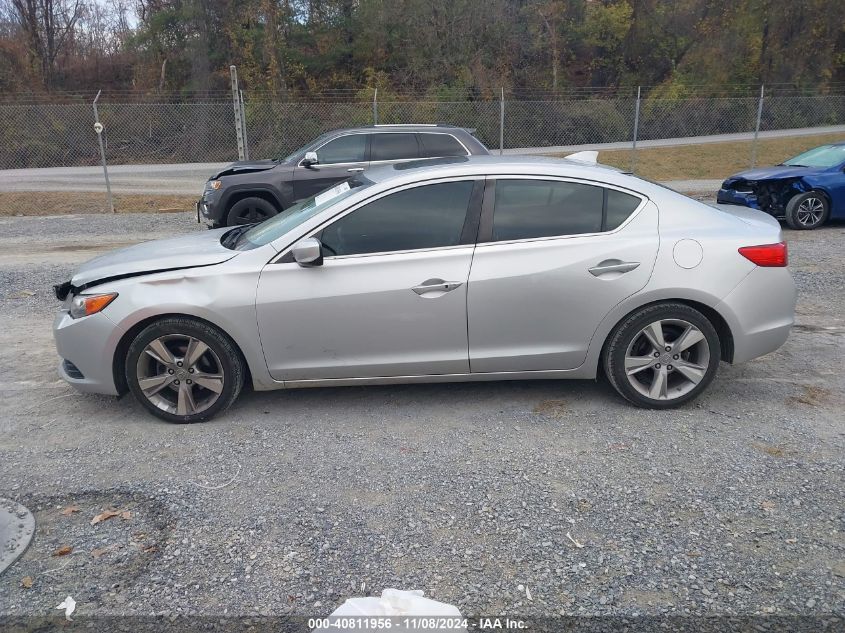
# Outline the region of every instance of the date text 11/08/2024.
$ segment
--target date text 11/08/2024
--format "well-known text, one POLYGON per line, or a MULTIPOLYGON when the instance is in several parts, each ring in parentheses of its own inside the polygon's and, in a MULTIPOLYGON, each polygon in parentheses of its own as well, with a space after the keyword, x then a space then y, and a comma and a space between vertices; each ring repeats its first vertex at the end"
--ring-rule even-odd
POLYGON ((526 622, 517 619, 494 617, 479 617, 472 619, 459 617, 401 616, 331 616, 324 618, 310 618, 307 626, 314 631, 343 630, 374 630, 384 631, 394 629, 398 631, 447 631, 466 632, 469 626, 473 625, 473 630, 501 630, 510 631, 525 630, 529 627, 526 622))

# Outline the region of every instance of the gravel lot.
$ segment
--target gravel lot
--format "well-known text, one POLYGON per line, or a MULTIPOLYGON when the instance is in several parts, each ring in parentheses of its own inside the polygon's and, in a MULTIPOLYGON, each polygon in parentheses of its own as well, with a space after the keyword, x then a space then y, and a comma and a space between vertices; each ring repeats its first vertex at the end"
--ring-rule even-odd
POLYGON ((111 614, 326 615, 348 596, 379 595, 384 587, 419 589, 472 615, 825 615, 845 613, 845 377, 845 268, 845 225, 807 233, 787 232, 792 269, 800 289, 798 325, 782 350, 741 367, 723 366, 711 389, 695 403, 678 411, 652 412, 627 407, 604 383, 551 381, 324 389, 244 394, 227 415, 206 424, 173 427, 148 416, 131 400, 78 395, 57 379, 50 327, 56 304, 49 285, 67 279, 75 265, 101 251, 137 241, 200 229, 188 214, 0 218, 0 493, 26 504, 36 516, 37 534, 27 553, 0 577, 0 616, 56 615, 55 605, 71 594, 80 617, 111 614), (128 513, 91 525, 93 517, 108 508, 128 513))

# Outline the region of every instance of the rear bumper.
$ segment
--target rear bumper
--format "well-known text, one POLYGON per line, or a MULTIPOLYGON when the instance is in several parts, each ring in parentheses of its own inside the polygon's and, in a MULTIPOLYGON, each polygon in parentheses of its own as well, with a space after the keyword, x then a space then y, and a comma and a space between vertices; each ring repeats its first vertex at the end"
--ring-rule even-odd
POLYGON ((797 294, 794 282, 788 268, 769 268, 757 267, 749 273, 715 309, 726 319, 733 335, 734 343, 733 363, 741 363, 777 350, 787 339, 794 323, 795 309, 797 294))

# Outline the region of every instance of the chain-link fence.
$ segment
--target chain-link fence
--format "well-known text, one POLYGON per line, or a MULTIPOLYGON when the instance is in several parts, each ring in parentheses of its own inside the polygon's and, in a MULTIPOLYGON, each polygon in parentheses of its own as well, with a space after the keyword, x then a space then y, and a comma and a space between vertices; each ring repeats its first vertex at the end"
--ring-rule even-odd
MULTIPOLYGON (((179 103, 99 104, 100 119, 105 129, 104 135, 107 157, 110 164, 176 163, 225 161, 237 158, 232 102, 214 103, 179 103)), ((91 104, 57 104, 0 105, 0 169, 18 168, 99 165, 100 159, 91 104)))
MULTIPOLYGON (((372 124, 421 123, 447 123, 475 129, 476 136, 491 149, 498 149, 501 137, 505 149, 538 148, 619 142, 629 143, 633 140, 638 99, 626 97, 470 101, 398 100, 379 102, 289 102, 245 96, 244 111, 250 158, 283 157, 323 132, 339 128, 372 124)), ((110 103, 104 99, 99 106, 109 164, 154 164, 231 161, 238 158, 234 109, 231 100, 219 99, 182 103, 110 103)), ((91 104, 78 101, 70 103, 0 103, 0 169, 95 165, 100 162, 91 104)), ((676 99, 643 98, 639 105, 637 140, 650 140, 754 132, 758 124, 758 97, 724 97, 676 99)), ((765 96, 758 128, 764 131, 845 124, 845 95, 801 96, 765 96)))

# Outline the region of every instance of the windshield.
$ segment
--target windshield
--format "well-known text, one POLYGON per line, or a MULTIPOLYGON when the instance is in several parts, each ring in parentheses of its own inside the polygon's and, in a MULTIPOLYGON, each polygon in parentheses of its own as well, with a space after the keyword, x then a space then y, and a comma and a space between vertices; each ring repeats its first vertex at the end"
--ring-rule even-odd
POLYGON ((826 168, 833 167, 845 162, 845 145, 825 145, 810 150, 799 155, 784 162, 783 165, 790 166, 796 166, 826 168))
POLYGON ((230 234, 226 234, 224 245, 239 251, 250 250, 267 244, 279 238, 332 205, 373 184, 369 179, 359 175, 336 185, 312 197, 305 199, 259 224, 248 227, 238 227, 245 232, 238 234, 233 244, 228 238, 230 234))

